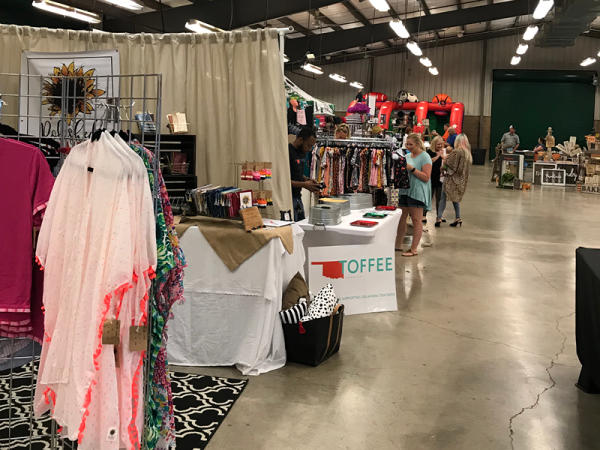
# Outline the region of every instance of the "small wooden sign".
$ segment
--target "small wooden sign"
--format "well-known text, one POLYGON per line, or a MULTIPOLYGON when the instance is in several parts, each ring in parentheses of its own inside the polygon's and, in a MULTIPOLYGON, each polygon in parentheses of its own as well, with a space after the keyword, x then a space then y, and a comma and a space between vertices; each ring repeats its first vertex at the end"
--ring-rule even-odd
POLYGON ((565 186, 566 184, 566 171, 563 169, 542 169, 542 185, 546 185, 565 186))
POLYGON ((263 228, 264 226, 263 221, 258 208, 256 207, 250 207, 252 208, 241 209, 240 212, 244 225, 244 229, 249 232, 255 229, 263 228))

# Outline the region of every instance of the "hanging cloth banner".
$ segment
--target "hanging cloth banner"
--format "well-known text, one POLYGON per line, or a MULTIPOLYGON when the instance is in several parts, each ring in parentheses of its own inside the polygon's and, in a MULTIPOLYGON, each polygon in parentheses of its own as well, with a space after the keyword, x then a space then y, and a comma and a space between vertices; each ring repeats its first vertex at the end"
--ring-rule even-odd
POLYGON ((20 95, 19 114, 21 118, 19 124, 19 132, 30 136, 80 138, 86 138, 92 133, 94 126, 108 128, 119 118, 120 107, 126 107, 128 114, 130 105, 119 104, 119 81, 115 76, 120 74, 119 54, 117 50, 107 51, 75 52, 67 53, 23 52, 21 60, 20 95))
POLYGON ((303 98, 308 104, 312 104, 314 107, 314 114, 319 115, 328 115, 333 116, 335 108, 333 104, 320 100, 310 95, 301 89, 287 77, 285 77, 285 88, 287 97, 296 96, 303 98))

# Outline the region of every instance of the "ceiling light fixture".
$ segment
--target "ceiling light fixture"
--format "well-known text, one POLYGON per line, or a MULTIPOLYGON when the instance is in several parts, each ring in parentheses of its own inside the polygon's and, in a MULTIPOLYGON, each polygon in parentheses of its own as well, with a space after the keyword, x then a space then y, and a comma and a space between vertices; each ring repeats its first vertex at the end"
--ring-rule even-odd
POLYGON ((306 57, 308 60, 312 60, 316 58, 315 57, 314 53, 313 53, 309 51, 309 52, 306 53, 306 57))
POLYGON ((139 11, 143 9, 143 6, 133 0, 101 0, 105 3, 111 4, 120 8, 121 8, 133 11, 139 11))
POLYGON ((358 89, 362 90, 364 87, 362 83, 355 81, 354 81, 350 83, 350 86, 355 88, 358 89))
POLYGON ((416 56, 422 56, 422 51, 418 45, 415 41, 410 41, 406 43, 406 46, 411 53, 416 56))
POLYGON ((539 31, 539 27, 534 25, 530 25, 526 30, 524 33, 523 38, 524 41, 529 41, 533 39, 538 32, 539 31))
POLYGON ((376 9, 381 12, 385 12, 389 10, 391 8, 390 7, 386 0, 369 0, 372 6, 376 9))
POLYGON ((33 0, 32 6, 45 11, 89 23, 100 23, 101 19, 99 15, 89 11, 73 7, 49 0, 33 0))
POLYGON ((548 13, 552 8, 554 5, 554 0, 540 0, 535 9, 533 13, 533 18, 537 20, 541 20, 541 19, 545 18, 548 13))
POLYGON ((511 65, 518 65, 520 63, 521 59, 521 57, 519 56, 513 56, 510 62, 511 65))
POLYGON ((591 57, 589 57, 585 59, 580 63, 580 66, 588 66, 594 64, 596 61, 596 59, 591 57))
POLYGON ((332 79, 335 81, 342 83, 346 83, 347 81, 347 79, 343 76, 336 73, 328 75, 330 76, 328 77, 332 79))
POLYGON ((422 65, 429 68, 430 66, 431 68, 432 64, 431 60, 427 57, 423 57, 419 60, 422 65))
POLYGON ((185 24, 185 28, 196 33, 203 34, 215 33, 219 32, 223 32, 224 30, 203 22, 195 19, 191 19, 185 24))
POLYGON ((321 75, 324 73, 322 69, 318 66, 314 65, 310 63, 304 63, 306 64, 302 65, 302 69, 308 72, 315 73, 313 74, 321 75))
POLYGON ((402 21, 398 19, 399 20, 393 20, 389 22, 390 27, 391 27, 396 34, 401 38, 405 39, 410 37, 410 34, 402 22, 402 21))
POLYGON ((519 44, 516 51, 517 55, 523 55, 527 52, 528 48, 528 45, 526 44, 519 44))
POLYGON ((435 67, 431 67, 428 69, 430 74, 435 76, 439 75, 439 72, 437 68, 435 67))
POLYGON ((286 63, 290 61, 289 56, 288 58, 286 54, 283 54, 283 59, 285 63, 286 63))

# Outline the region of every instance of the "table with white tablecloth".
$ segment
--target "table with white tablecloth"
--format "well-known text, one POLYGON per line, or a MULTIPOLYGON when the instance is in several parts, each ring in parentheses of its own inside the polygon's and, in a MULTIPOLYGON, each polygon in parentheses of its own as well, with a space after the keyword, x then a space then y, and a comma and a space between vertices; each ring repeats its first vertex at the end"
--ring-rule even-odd
POLYGON ((305 233, 303 243, 307 254, 306 272, 311 291, 315 292, 326 283, 332 283, 340 300, 345 302, 345 314, 354 314, 397 310, 394 248, 396 235, 401 213, 400 209, 389 212, 383 211, 388 215, 383 219, 364 219, 363 215, 368 212, 373 212, 374 208, 362 210, 353 210, 349 215, 343 216, 340 224, 326 227, 311 225, 308 218, 298 223, 305 233), (374 228, 364 228, 351 225, 356 220, 367 220, 377 222, 374 228))
POLYGON ((286 359, 284 336, 278 313, 281 309, 282 293, 296 273, 304 273, 303 229, 293 224, 294 251, 289 255, 279 238, 273 239, 242 264, 234 272, 228 269, 196 226, 189 228, 180 240, 188 264, 184 276, 185 302, 173 308, 174 317, 169 323, 168 359, 170 364, 186 366, 235 366, 245 375, 256 375, 280 368, 285 365, 286 359))

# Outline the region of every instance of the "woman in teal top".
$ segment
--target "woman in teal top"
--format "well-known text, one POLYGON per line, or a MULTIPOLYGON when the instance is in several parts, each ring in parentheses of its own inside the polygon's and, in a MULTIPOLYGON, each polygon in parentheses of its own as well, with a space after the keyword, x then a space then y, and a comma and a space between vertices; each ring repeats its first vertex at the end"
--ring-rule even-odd
POLYGON ((413 236, 411 249, 402 253, 402 256, 409 257, 416 256, 419 243, 422 236, 423 228, 422 220, 425 212, 431 209, 431 196, 432 194, 430 178, 432 169, 432 160, 425 150, 423 142, 419 134, 414 133, 407 136, 406 147, 410 154, 406 156, 407 164, 407 168, 410 173, 410 187, 407 189, 399 189, 399 207, 402 208, 402 214, 398 228, 395 246, 396 251, 403 251, 401 247, 406 232, 408 215, 410 215, 413 226, 413 236))

